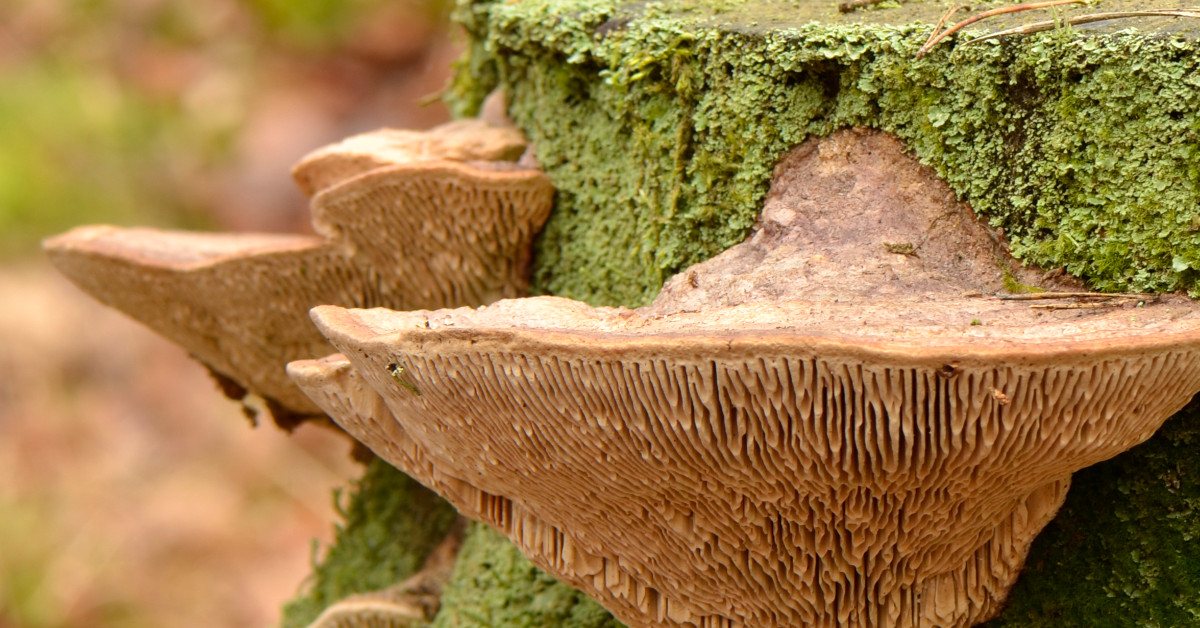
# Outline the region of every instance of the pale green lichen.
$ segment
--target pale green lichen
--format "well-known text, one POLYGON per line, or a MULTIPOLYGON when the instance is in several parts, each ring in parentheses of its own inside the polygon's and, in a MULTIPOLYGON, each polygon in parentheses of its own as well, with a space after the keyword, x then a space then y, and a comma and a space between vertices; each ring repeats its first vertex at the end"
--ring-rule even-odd
POLYGON ((1195 289, 1200 253, 1200 47, 1193 39, 1125 31, 1096 36, 1067 29, 973 46, 945 45, 919 61, 913 58, 930 31, 927 25, 789 23, 776 19, 767 31, 769 2, 638 3, 525 0, 514 3, 474 3, 459 9, 475 38, 470 65, 488 71, 460 80, 456 92, 467 110, 487 88, 502 84, 513 97, 512 113, 538 146, 540 159, 560 190, 558 206, 539 242, 536 281, 541 290, 596 303, 638 305, 652 297, 666 277, 741 240, 753 222, 778 155, 805 138, 852 125, 874 126, 896 134, 978 211, 1009 234, 1015 254, 1037 265, 1066 267, 1101 289, 1145 290, 1195 289))

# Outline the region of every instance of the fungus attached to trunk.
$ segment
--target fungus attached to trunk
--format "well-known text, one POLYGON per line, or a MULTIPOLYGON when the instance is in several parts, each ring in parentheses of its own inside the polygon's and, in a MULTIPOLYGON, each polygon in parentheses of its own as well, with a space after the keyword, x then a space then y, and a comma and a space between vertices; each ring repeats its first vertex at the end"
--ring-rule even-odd
POLYGON ((203 234, 100 226, 81 228, 47 240, 44 246, 55 265, 81 288, 185 347, 240 394, 247 390, 267 398, 277 421, 321 412, 287 378, 284 367, 289 361, 329 354, 332 349, 306 319, 309 308, 319 304, 410 309, 478 305, 524 293, 531 238, 549 214, 554 189, 542 173, 513 164, 525 146, 518 132, 466 120, 425 132, 387 130, 352 138, 309 155, 294 170, 298 184, 311 198, 313 222, 320 236, 245 234, 203 234))
POLYGON ((316 307, 313 319, 344 356, 289 365, 295 381, 349 432, 469 514, 504 531, 541 567, 593 595, 631 626, 968 626, 995 614, 1019 571, 1031 541, 1061 504, 1073 471, 1112 456, 1146 439, 1200 388, 1200 310, 1182 296, 1090 296, 1068 282, 1014 299, 1003 291, 1038 277, 1007 259, 1001 244, 934 175, 903 154, 897 141, 876 132, 848 131, 795 148, 781 161, 757 227, 747 242, 673 277, 653 304, 639 310, 596 308, 554 296, 502 301, 484 308, 405 312, 316 307))

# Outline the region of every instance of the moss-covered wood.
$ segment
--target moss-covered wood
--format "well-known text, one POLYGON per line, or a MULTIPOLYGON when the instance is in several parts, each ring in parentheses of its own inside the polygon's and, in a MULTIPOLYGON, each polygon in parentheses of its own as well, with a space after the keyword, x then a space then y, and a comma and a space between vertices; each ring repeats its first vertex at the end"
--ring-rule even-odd
MULTIPOLYGON (((1100 33, 1069 28, 967 46, 946 42, 918 61, 915 56, 947 2, 909 3, 887 21, 890 9, 841 14, 827 0, 620 3, 613 0, 524 0, 472 3, 458 12, 474 37, 471 56, 455 90, 461 111, 470 111, 484 94, 499 84, 510 90, 513 115, 538 146, 539 157, 560 191, 557 207, 540 241, 536 281, 542 290, 595 303, 635 305, 648 301, 668 275, 741 241, 754 219, 772 167, 784 150, 813 135, 856 124, 895 132, 982 214, 1007 232, 1017 256, 1046 267, 1065 266, 1103 290, 1195 290, 1200 260, 1200 46, 1190 32, 1126 30, 1100 33)), ((1143 24, 1128 20, 1099 26, 1102 31, 1143 24)), ((1101 1, 1084 10, 1107 10, 1101 1)))
POLYGON ((578 628, 621 628, 620 624, 600 605, 579 591, 560 583, 533 565, 501 534, 477 522, 470 527, 453 576, 442 596, 442 608, 433 623, 433 628, 545 628, 549 627, 578 628))
MULTIPOLYGON (((334 544, 314 566, 314 572, 303 593, 284 607, 282 628, 304 628, 326 608, 349 595, 383 589, 400 582, 417 572, 425 559, 452 526, 456 515, 448 504, 410 478, 378 459, 369 464, 345 507, 341 507, 341 495, 335 495, 344 521, 338 527, 334 544)), ((432 624, 432 628, 621 628, 621 624, 595 601, 537 569, 502 535, 480 524, 472 524, 467 530, 451 580, 443 589, 442 608, 432 624)))
MULTIPOLYGON (((671 273, 739 242, 754 221, 773 165, 783 151, 810 136, 857 124, 892 131, 1010 239, 1015 254, 1043 267, 1064 267, 1102 289, 1200 292, 1200 51, 1195 25, 1185 20, 1127 20, 965 46, 952 39, 918 61, 915 54, 950 1, 891 3, 842 15, 833 0, 679 0, 627 3, 610 0, 461 1, 458 13, 471 42, 452 93, 460 113, 470 113, 495 86, 507 89, 516 121, 538 145, 538 156, 559 189, 557 208, 537 245, 536 288, 598 304, 640 305, 650 300, 671 273)), ((1200 434, 1198 411, 1174 417, 1157 437, 1119 458, 1078 473, 1066 506, 1036 544, 1007 611, 989 627, 1178 626, 1200 622, 1200 508, 1200 466, 1190 460, 1200 434)), ((607 620, 569 590, 527 570, 506 540, 475 527, 436 623, 441 626, 603 626, 607 620)), ((1139 0, 1099 0, 1090 6, 1062 9, 1059 16, 1147 5, 1139 0)), ((1053 17, 1047 12, 1009 16, 980 24, 976 33, 1053 17)), ((371 505, 384 498, 366 485, 354 502, 371 505)), ((1003 5, 984 1, 974 11, 1003 5)), ((354 572, 341 573, 356 588, 354 572)))
POLYGON ((283 628, 301 628, 306 626, 331 604, 349 595, 382 589, 400 582, 419 570, 426 557, 450 529, 456 518, 456 512, 435 494, 382 461, 377 460, 370 463, 346 506, 342 507, 341 495, 334 495, 344 521, 337 527, 335 542, 317 563, 304 593, 284 607, 283 628))

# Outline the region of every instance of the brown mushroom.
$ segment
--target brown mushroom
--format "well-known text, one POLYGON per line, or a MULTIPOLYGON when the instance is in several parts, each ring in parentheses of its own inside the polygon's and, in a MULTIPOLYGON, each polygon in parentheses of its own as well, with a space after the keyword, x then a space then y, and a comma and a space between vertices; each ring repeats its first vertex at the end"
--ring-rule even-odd
POLYGON ((385 129, 351 137, 308 154, 293 169, 293 177, 301 191, 310 196, 327 187, 371 170, 396 164, 424 161, 488 162, 515 162, 528 146, 521 132, 509 125, 499 125, 471 119, 451 122, 427 131, 385 129))
POLYGON ((500 159, 517 159, 525 145, 515 131, 468 120, 424 132, 384 131, 357 137, 309 155, 296 167, 296 180, 312 197, 313 222, 320 236, 249 234, 203 234, 101 226, 80 228, 44 242, 53 263, 74 282, 102 302, 123 311, 180 344, 227 381, 235 395, 247 389, 266 398, 278 422, 288 428, 296 416, 319 415, 319 409, 288 380, 283 366, 289 361, 328 354, 332 349, 306 318, 308 309, 319 304, 412 308, 475 305, 524 294, 530 241, 551 210, 553 188, 544 174, 500 159))
POLYGON ((902 153, 900 143, 878 132, 850 131, 803 144, 782 159, 757 229, 746 242, 673 278, 653 304, 640 310, 597 308, 555 297, 506 300, 483 308, 409 312, 316 307, 313 319, 346 359, 289 365, 299 384, 344 427, 384 457, 445 495, 463 511, 506 532, 541 568, 590 593, 631 626, 968 626, 992 616, 1006 597, 1035 535, 1059 508, 1073 471, 1112 456, 1146 439, 1200 389, 1200 309, 1183 297, 1098 296, 1072 289, 1042 295, 1105 307, 1033 309, 1028 301, 991 296, 1025 270, 997 257, 1004 251, 933 174, 902 153), (910 242, 900 253, 886 244, 910 242))

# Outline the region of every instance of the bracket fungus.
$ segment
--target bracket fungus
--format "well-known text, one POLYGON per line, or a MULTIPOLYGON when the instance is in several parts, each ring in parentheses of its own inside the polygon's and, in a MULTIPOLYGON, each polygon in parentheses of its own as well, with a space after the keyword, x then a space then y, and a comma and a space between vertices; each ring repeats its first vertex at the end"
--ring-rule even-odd
POLYGON ((293 171, 297 183, 309 197, 317 236, 266 234, 207 234, 102 226, 82 227, 44 242, 51 260, 72 281, 102 302, 130 315, 186 348, 217 375, 230 395, 239 399, 247 390, 265 397, 276 421, 285 427, 321 411, 287 379, 284 367, 289 361, 331 353, 331 347, 306 319, 309 308, 323 303, 356 307, 432 308, 477 305, 525 293, 530 241, 550 212, 554 190, 543 173, 514 163, 526 146, 519 132, 473 120, 451 123, 426 132, 385 130, 358 136, 309 154, 293 171))
POLYGON ((898 141, 878 132, 845 131, 800 145, 782 158, 757 227, 747 241, 670 279, 655 303, 638 310, 598 308, 554 296, 507 300, 483 307, 404 312, 318 307, 313 320, 343 355, 288 365, 294 380, 343 427, 386 459, 446 496, 460 511, 503 530, 540 566, 594 596, 630 626, 765 627, 802 626, 969 626, 997 613, 1023 562, 1031 541, 1059 508, 1073 471, 1110 457, 1146 439, 1200 389, 1200 310, 1184 297, 1097 297, 1064 283, 1048 294, 1059 307, 995 296, 1019 277, 1035 277, 1006 257, 1000 243, 932 173, 904 154, 898 141))

